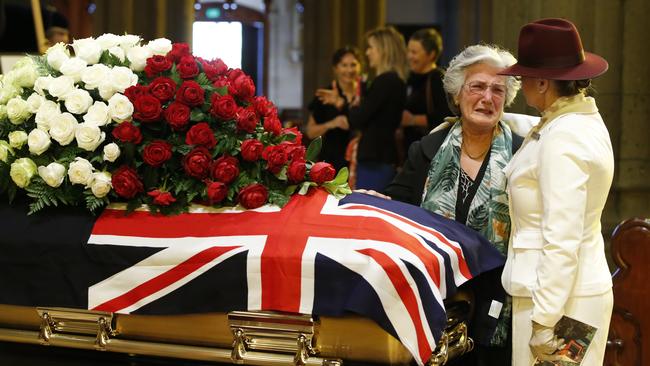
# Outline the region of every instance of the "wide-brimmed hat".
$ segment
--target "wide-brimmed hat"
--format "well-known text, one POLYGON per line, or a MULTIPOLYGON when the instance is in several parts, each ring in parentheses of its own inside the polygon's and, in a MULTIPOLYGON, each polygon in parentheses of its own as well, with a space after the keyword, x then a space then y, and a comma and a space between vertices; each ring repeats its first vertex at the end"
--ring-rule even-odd
POLYGON ((580 36, 574 24, 564 19, 556 18, 547 18, 528 23, 521 28, 518 46, 518 63, 505 69, 498 74, 561 80, 580 80, 593 78, 601 75, 608 70, 608 64, 605 59, 595 54, 584 51, 580 36))

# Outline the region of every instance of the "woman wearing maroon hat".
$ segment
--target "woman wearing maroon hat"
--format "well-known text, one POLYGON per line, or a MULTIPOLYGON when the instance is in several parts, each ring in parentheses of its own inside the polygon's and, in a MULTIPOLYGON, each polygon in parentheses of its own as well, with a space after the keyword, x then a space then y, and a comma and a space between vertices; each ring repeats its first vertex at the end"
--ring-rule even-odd
POLYGON ((513 365, 531 365, 535 358, 550 359, 561 357, 552 353, 564 343, 555 335, 554 327, 563 315, 596 327, 597 331, 583 359, 582 365, 602 365, 613 302, 611 278, 605 256, 600 219, 613 178, 614 162, 610 138, 593 98, 585 95, 591 79, 604 73, 609 68, 605 59, 583 50, 578 31, 572 23, 563 19, 542 19, 523 26, 519 35, 518 62, 500 74, 521 76, 523 93, 528 104, 541 112, 541 121, 527 136, 522 146, 505 170, 508 180, 512 225, 507 261, 502 278, 503 286, 513 297, 513 365))

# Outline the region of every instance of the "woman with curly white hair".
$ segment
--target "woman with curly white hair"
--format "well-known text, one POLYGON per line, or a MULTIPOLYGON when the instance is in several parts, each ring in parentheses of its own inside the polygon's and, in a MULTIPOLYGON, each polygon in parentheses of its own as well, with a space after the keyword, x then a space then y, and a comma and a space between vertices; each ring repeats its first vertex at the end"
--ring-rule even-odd
MULTIPOLYGON (((401 172, 383 192, 391 198, 417 205, 462 223, 484 235, 505 256, 510 232, 510 223, 505 175, 503 169, 521 144, 523 138, 514 134, 506 123, 502 121, 504 107, 512 103, 520 87, 520 83, 516 78, 497 75, 500 71, 516 62, 515 58, 507 51, 492 45, 474 45, 466 48, 451 61, 443 81, 451 110, 458 116, 445 119, 448 123, 410 146, 407 160, 401 172)), ((509 329, 510 325, 510 311, 505 292, 499 283, 501 268, 489 276, 490 281, 475 284, 474 290, 478 291, 475 312, 470 331, 477 345, 474 365, 510 365, 509 329)), ((465 359, 462 364, 472 363, 465 359)))

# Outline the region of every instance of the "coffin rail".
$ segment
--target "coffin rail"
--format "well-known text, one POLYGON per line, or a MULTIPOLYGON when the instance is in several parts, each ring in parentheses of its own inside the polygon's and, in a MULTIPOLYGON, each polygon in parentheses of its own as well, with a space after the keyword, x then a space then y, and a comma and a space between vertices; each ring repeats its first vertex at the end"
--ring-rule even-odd
MULTIPOLYGON (((66 308, 34 308, 0 304, 0 341, 50 346, 202 361, 252 365, 340 366, 345 360, 407 365, 413 358, 400 342, 368 319, 352 316, 339 318, 329 317, 315 318, 309 315, 262 312, 235 311, 230 313, 196 314, 173 316, 126 315, 66 308)), ((474 344, 467 334, 467 325, 462 316, 469 308, 468 303, 458 302, 448 308, 448 326, 428 364, 434 366, 445 365, 447 361, 472 350, 474 344)))

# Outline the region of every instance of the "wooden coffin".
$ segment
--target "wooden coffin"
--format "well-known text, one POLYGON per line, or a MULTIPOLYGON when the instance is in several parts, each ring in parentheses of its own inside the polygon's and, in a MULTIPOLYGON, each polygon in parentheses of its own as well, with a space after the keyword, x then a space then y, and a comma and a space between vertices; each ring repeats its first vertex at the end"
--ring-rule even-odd
MULTIPOLYGON (((195 314, 168 316, 128 315, 63 308, 37 308, 0 304, 0 341, 36 344, 182 359, 257 365, 341 365, 350 360, 394 365, 409 364, 413 357, 396 338, 386 332, 374 322, 358 316, 315 318, 309 315, 268 312, 242 312, 195 314)), ((448 307, 448 327, 430 361, 429 365, 440 365, 472 349, 474 343, 467 335, 467 326, 464 320, 469 315, 469 299, 462 293, 448 307)))

